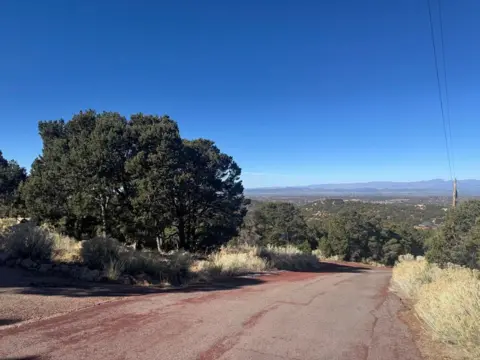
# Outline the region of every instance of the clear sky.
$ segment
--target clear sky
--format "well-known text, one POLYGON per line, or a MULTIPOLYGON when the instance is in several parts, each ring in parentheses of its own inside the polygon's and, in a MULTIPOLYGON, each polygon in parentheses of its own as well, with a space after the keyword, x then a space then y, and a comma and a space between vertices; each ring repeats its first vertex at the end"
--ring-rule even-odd
MULTIPOLYGON (((326 1, 316 0, 180 0, 175 1, 75 0, 0 0, 0 149, 8 159, 14 158, 27 169, 42 149, 36 126, 39 120, 68 119, 81 109, 117 111, 127 116, 136 112, 167 114, 179 122, 182 135, 187 138, 204 137, 215 141, 221 150, 233 156, 243 169, 246 187, 294 185, 379 180, 405 181, 449 177, 442 127, 429 26, 427 0, 377 1, 361 0, 326 1)), ((456 175, 460 178, 480 178, 480 45, 480 0, 443 0, 445 47, 456 175)))

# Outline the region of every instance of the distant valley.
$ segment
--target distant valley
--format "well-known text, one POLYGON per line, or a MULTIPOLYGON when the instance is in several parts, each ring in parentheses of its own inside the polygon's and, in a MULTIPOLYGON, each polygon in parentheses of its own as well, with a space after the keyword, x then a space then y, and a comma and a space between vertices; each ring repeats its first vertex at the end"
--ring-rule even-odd
MULTIPOLYGON (((448 180, 434 179, 433 180, 410 182, 392 182, 380 181, 360 183, 330 184, 325 184, 304 186, 284 187, 256 188, 246 189, 246 195, 252 197, 283 197, 287 196, 291 197, 302 196, 345 196, 354 197, 377 196, 449 196, 452 191, 452 181, 448 180)), ((472 179, 458 180, 458 191, 460 196, 480 196, 480 180, 472 179)))

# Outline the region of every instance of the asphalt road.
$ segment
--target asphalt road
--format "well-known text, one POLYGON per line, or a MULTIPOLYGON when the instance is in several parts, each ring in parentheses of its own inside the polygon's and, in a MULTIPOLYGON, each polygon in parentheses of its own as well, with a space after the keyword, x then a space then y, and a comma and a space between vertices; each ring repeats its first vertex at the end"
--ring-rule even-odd
POLYGON ((385 269, 372 269, 345 268, 338 266, 321 273, 283 273, 241 280, 232 283, 136 296, 103 304, 61 316, 0 330, 0 359, 174 359, 182 360, 245 359, 265 360, 288 359, 307 360, 311 359, 380 360, 416 360, 421 358, 407 326, 398 319, 397 314, 401 307, 399 299, 387 290, 392 271, 385 269))

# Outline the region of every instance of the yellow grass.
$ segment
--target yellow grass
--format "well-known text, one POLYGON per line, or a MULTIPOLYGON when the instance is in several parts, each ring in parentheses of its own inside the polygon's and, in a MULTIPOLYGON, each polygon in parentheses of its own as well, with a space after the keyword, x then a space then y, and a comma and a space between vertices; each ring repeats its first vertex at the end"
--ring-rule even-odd
POLYGON ((256 256, 252 256, 246 253, 225 253, 220 251, 220 252, 213 254, 210 259, 214 266, 219 269, 222 274, 231 275, 238 275, 253 272, 257 272, 267 270, 268 266, 265 260, 261 258, 256 256))
POLYGON ((7 233, 10 228, 14 225, 17 224, 17 219, 13 218, 0 218, 0 236, 1 236, 7 233))
POLYGON ((264 271, 268 269, 269 267, 268 263, 263 259, 257 255, 258 249, 255 247, 227 248, 221 248, 221 251, 212 254, 205 260, 194 263, 190 270, 203 280, 207 280, 216 276, 235 276, 264 271))
POLYGON ((106 265, 105 272, 106 277, 110 280, 118 280, 125 268, 125 261, 116 259, 111 259, 109 263, 106 265))
POLYGON ((415 309, 419 316, 432 331, 435 338, 448 343, 459 345, 476 359, 480 359, 480 281, 478 273, 468 269, 456 268, 450 268, 441 271, 434 281, 421 287, 418 293, 418 298, 415 309))
POLYGON ((244 245, 246 246, 227 247, 223 247, 219 252, 212 254, 205 260, 197 262, 191 267, 191 271, 196 274, 201 278, 206 278, 218 275, 222 275, 233 276, 275 269, 282 270, 306 270, 315 270, 319 264, 318 258, 314 255, 304 253, 294 246, 290 245, 286 246, 271 246, 261 247, 244 245))
POLYGON ((306 271, 318 269, 320 263, 316 255, 309 253, 304 253, 294 246, 290 245, 280 247, 276 246, 270 246, 270 245, 265 248, 260 249, 260 256, 268 261, 270 265, 274 268, 281 270, 306 271))
POLYGON ((422 286, 431 282, 439 275, 440 270, 437 266, 430 264, 426 261, 405 260, 401 260, 394 266, 392 278, 394 288, 400 291, 410 298, 416 298, 418 292, 422 286))
POLYGON ((82 243, 72 238, 54 232, 50 234, 52 234, 54 241, 54 247, 52 256, 52 260, 65 263, 76 262, 82 261, 81 253, 82 243))
POLYGON ((435 339, 453 345, 466 353, 467 357, 474 359, 480 359, 480 276, 478 271, 457 267, 441 269, 435 265, 428 264, 425 260, 415 261, 402 260, 393 268, 393 287, 413 299, 415 311, 425 324, 435 339))

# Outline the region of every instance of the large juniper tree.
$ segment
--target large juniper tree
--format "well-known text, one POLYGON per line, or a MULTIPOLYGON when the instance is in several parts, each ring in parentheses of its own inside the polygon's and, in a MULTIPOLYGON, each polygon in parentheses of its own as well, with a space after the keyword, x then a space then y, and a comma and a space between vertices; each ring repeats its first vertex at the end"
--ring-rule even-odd
POLYGON ((50 222, 65 232, 77 237, 90 236, 97 232, 149 246, 156 243, 159 250, 178 248, 189 250, 209 250, 223 244, 236 234, 245 214, 245 202, 242 183, 239 179, 241 170, 231 157, 221 152, 212 141, 201 139, 190 141, 182 139, 176 122, 167 117, 136 114, 128 121, 117 113, 97 113, 92 111, 78 113, 69 121, 40 121, 39 128, 44 145, 42 155, 37 158, 32 166, 31 177, 23 188, 23 196, 30 212, 37 219, 50 222))
POLYGON ((2 153, 0 150, 0 217, 8 215, 14 215, 14 206, 18 199, 17 197, 19 185, 26 179, 26 172, 24 168, 20 167, 16 161, 12 160, 9 161, 4 158, 2 153))
POLYGON ((117 221, 127 209, 127 199, 125 193, 128 189, 127 182, 124 171, 124 165, 130 149, 126 136, 126 120, 117 113, 106 113, 98 114, 92 111, 78 113, 69 121, 47 121, 39 123, 40 134, 44 144, 42 155, 33 163, 31 177, 22 191, 28 208, 32 215, 41 220, 46 220, 75 236, 92 235, 96 232, 116 236, 121 226, 117 221))

